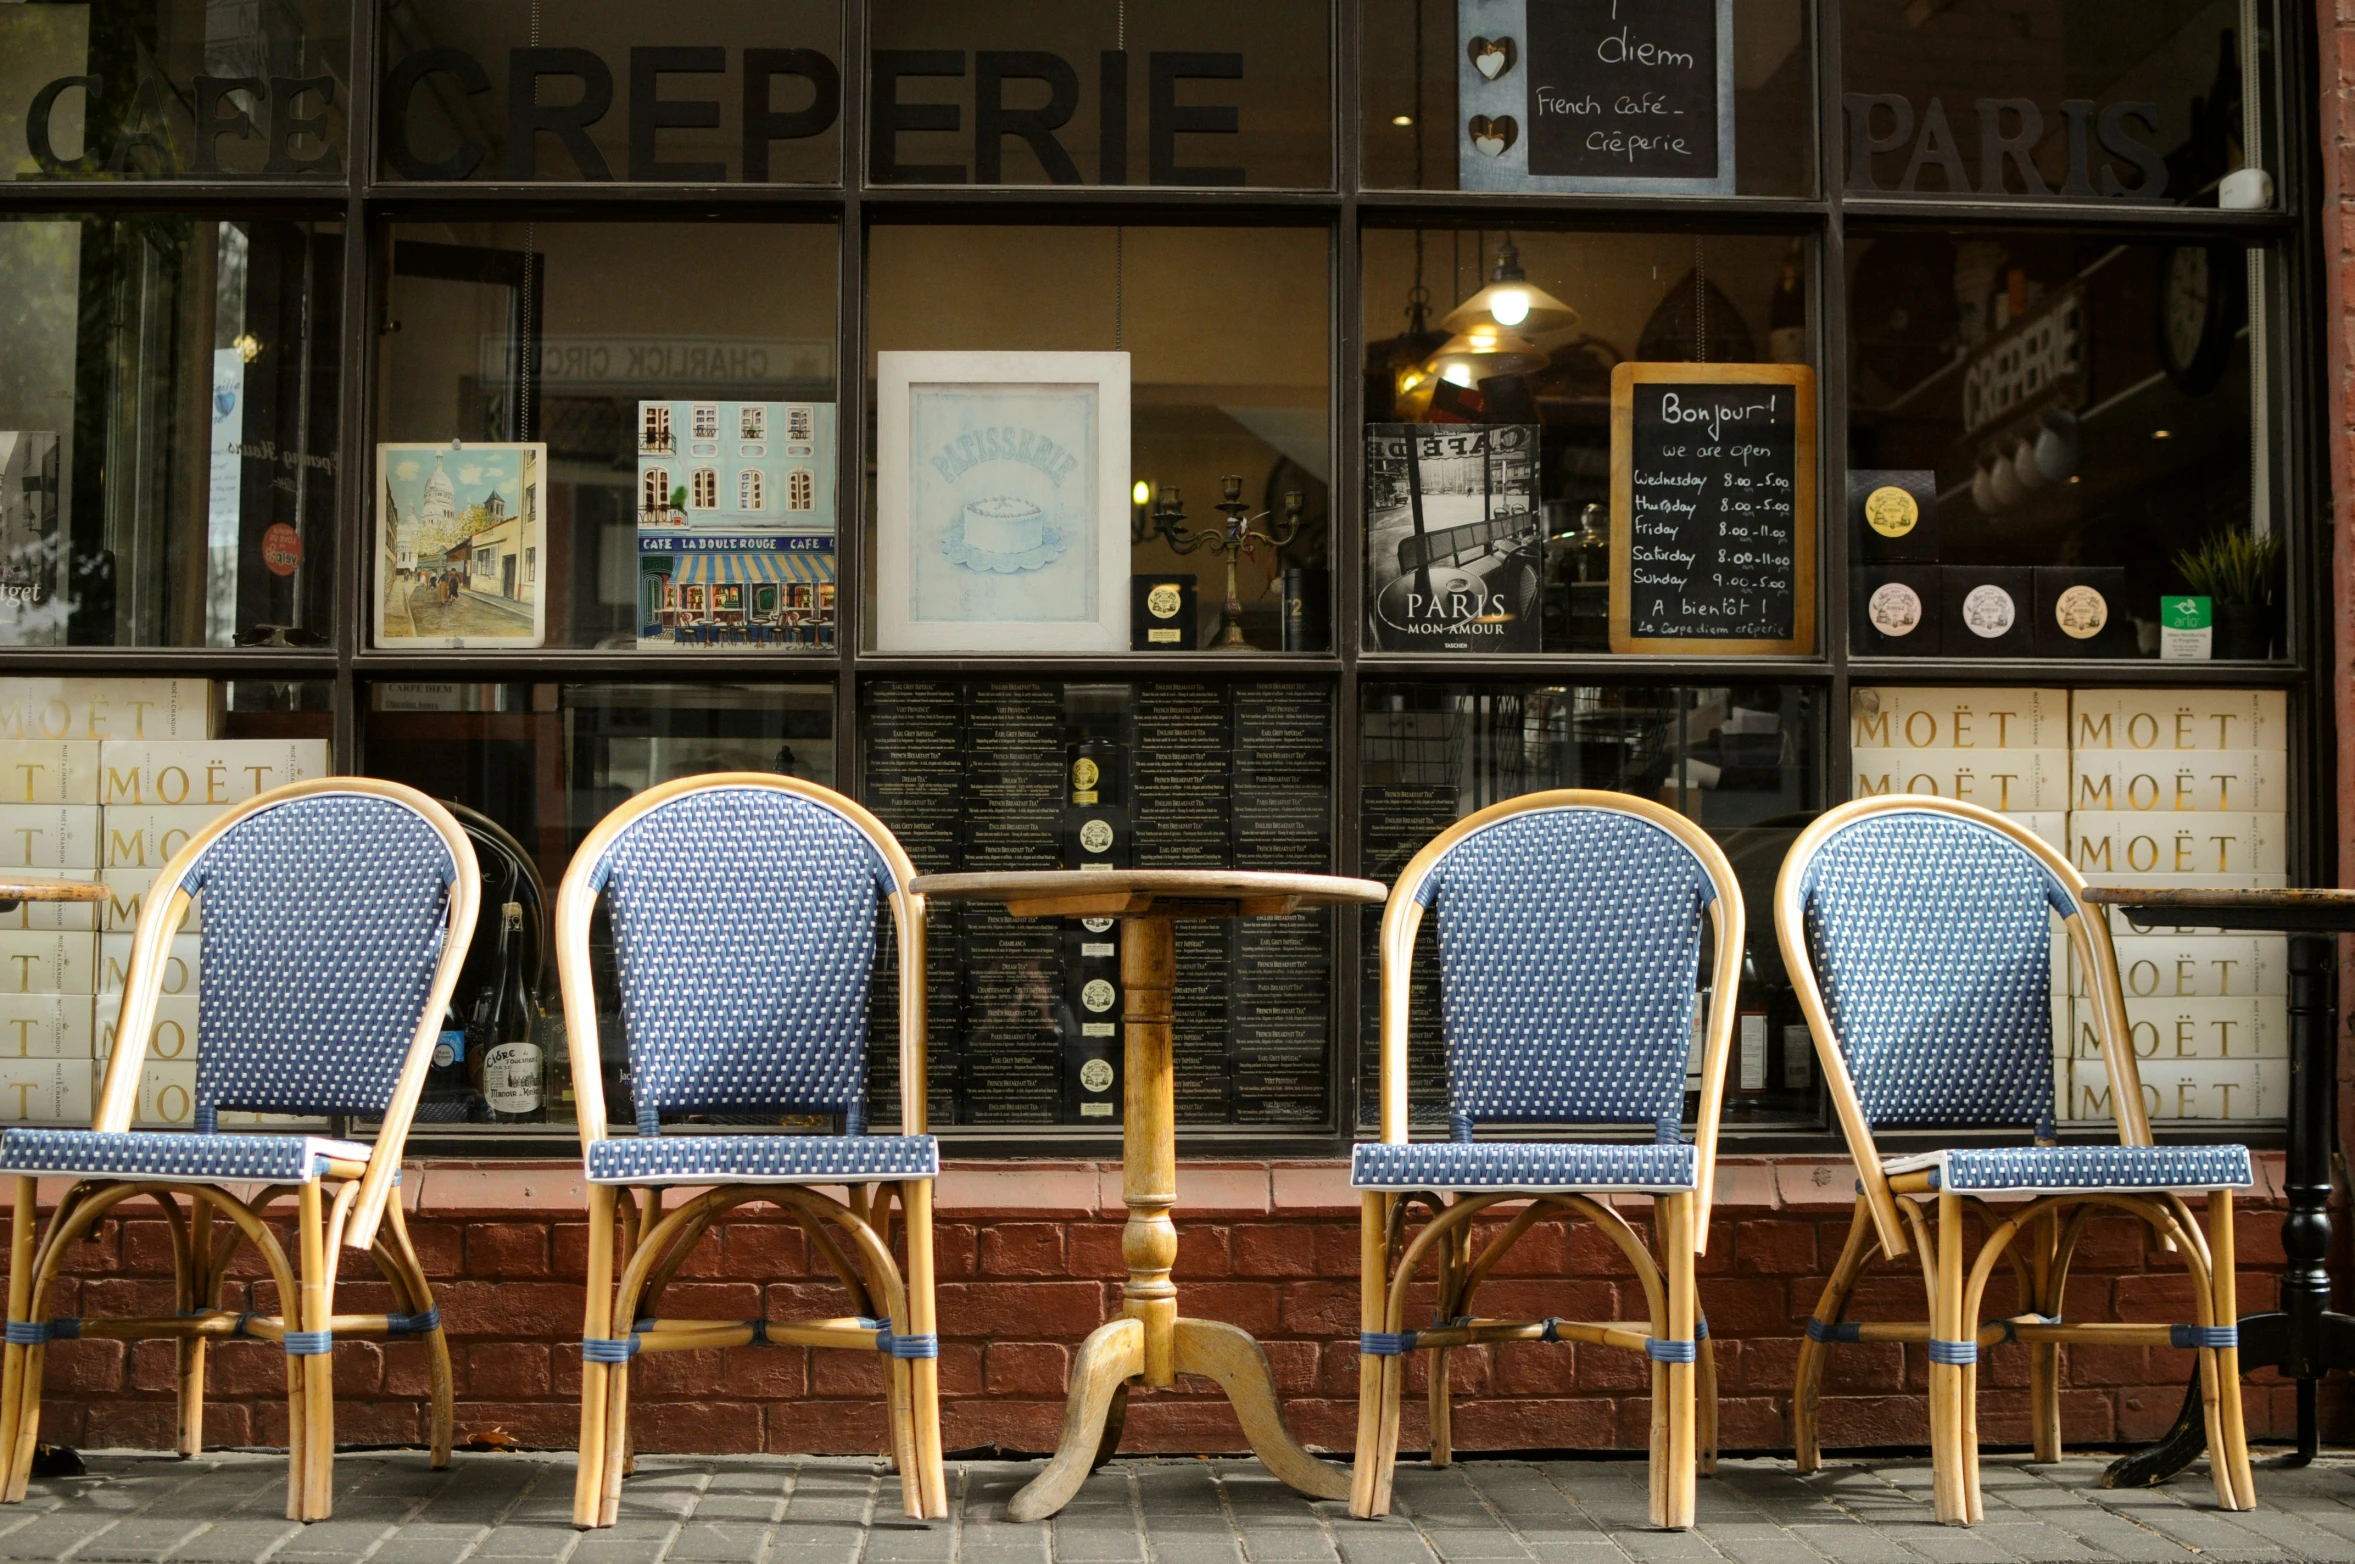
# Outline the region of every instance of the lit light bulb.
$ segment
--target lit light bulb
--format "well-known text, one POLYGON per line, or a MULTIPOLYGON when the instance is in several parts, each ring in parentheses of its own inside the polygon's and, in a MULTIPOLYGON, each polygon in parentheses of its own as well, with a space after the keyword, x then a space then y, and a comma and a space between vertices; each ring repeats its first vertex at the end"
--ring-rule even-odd
POLYGON ((1153 496, 1153 489, 1149 480, 1140 478, 1132 485, 1132 503, 1141 508, 1151 503, 1153 496))
POLYGON ((1495 348, 1498 338, 1494 330, 1484 329, 1477 329, 1468 334, 1472 342, 1479 351, 1491 351, 1495 348))
POLYGON ((1446 366, 1442 373, 1442 378, 1460 387, 1469 388, 1475 383, 1471 368, 1468 364, 1459 361, 1446 366))
POLYGON ((1406 114, 1393 115, 1391 122, 1396 127, 1410 127, 1414 122, 1411 116, 1406 114))
POLYGON ((1506 288, 1493 292, 1489 304, 1489 312, 1499 324, 1507 326, 1517 325, 1528 317, 1531 307, 1530 295, 1523 289, 1506 288))

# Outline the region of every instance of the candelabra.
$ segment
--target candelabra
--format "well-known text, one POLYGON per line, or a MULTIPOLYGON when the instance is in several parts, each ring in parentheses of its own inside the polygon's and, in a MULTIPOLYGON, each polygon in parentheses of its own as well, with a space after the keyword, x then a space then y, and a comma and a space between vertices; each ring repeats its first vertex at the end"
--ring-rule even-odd
POLYGON ((1237 564, 1240 556, 1254 554, 1257 546, 1265 543, 1273 553, 1291 543, 1299 532, 1305 495, 1297 489, 1284 493, 1284 519, 1270 531, 1254 530, 1254 523, 1266 520, 1269 511, 1250 516, 1250 506, 1241 500, 1242 477, 1230 474, 1222 478, 1223 499, 1216 506, 1227 518, 1219 528, 1192 529, 1187 524, 1179 489, 1175 484, 1162 484, 1147 530, 1138 533, 1138 542, 1156 533, 1181 556, 1205 547, 1224 557, 1226 580, 1223 629, 1213 649, 1253 651, 1242 630, 1237 564))

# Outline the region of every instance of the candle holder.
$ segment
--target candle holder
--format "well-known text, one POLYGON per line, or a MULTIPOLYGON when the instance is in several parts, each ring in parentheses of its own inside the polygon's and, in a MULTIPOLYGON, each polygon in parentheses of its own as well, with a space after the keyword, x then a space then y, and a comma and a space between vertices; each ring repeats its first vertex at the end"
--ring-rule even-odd
POLYGON ((1288 490, 1284 496, 1284 519, 1268 531, 1254 530, 1254 523, 1267 519, 1268 511, 1252 517, 1249 505, 1241 501, 1242 477, 1230 474, 1222 478, 1223 499, 1216 506, 1226 517, 1221 527, 1196 529, 1187 526, 1179 487, 1173 484, 1161 485, 1157 504, 1149 517, 1151 528, 1178 554, 1187 554, 1206 547, 1224 558, 1226 578, 1224 626, 1212 649, 1220 651, 1255 651, 1242 631, 1237 564, 1240 557, 1254 553, 1260 543, 1276 552, 1297 538, 1305 499, 1301 490, 1288 490))

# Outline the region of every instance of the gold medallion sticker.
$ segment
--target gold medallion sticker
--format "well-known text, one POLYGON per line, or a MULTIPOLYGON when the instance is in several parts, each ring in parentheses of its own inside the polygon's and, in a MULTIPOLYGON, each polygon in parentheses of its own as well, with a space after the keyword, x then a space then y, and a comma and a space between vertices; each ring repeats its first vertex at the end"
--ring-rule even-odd
POLYGON ((1080 1078, 1083 1089, 1092 1092, 1108 1091, 1113 1083, 1113 1067, 1107 1060, 1096 1058, 1085 1061, 1081 1067, 1080 1078))
POLYGON ((1086 790, 1094 788, 1100 777, 1100 769, 1096 761, 1091 758, 1083 757, 1075 761, 1072 770, 1072 780, 1075 790, 1086 790))
POLYGON ((1920 513, 1918 503, 1910 491, 1895 485, 1884 485, 1873 490, 1866 498, 1864 508, 1866 520, 1875 532, 1885 537, 1896 538, 1906 535, 1917 525, 1920 513))
POLYGON ((2108 612, 2106 600, 2099 591, 2089 586, 2080 584, 2064 590, 2055 603, 2055 615, 2059 628, 2071 638, 2082 640, 2096 637, 2106 627, 2108 612))
POLYGON ((1079 841, 1083 850, 1092 854, 1100 854, 1110 849, 1113 844, 1114 832, 1110 824, 1102 819, 1088 819, 1080 828, 1079 841))
POLYGON ((1081 1002, 1088 1011, 1100 1013, 1110 1009, 1116 998, 1116 991, 1110 982, 1100 978, 1091 980, 1081 990, 1081 1002))
POLYGON ((1182 594, 1177 586, 1163 582, 1152 587, 1146 596, 1146 607, 1152 616, 1159 619, 1173 618, 1178 614, 1182 605, 1182 594))

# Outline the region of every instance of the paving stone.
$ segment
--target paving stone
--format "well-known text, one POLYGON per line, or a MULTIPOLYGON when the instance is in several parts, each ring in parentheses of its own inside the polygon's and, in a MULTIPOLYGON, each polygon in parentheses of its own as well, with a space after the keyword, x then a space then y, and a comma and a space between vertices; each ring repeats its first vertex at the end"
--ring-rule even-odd
POLYGON ((227 1564, 248 1564, 272 1555, 276 1549, 305 1530, 299 1523, 280 1520, 275 1522, 237 1521, 215 1523, 172 1549, 168 1556, 175 1560, 223 1561, 227 1564))

